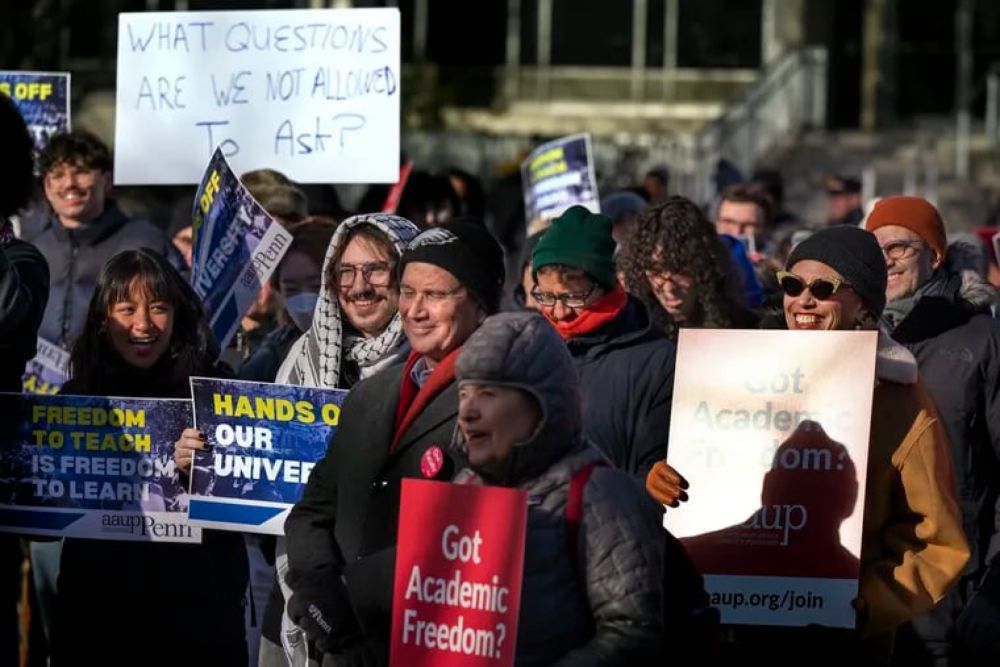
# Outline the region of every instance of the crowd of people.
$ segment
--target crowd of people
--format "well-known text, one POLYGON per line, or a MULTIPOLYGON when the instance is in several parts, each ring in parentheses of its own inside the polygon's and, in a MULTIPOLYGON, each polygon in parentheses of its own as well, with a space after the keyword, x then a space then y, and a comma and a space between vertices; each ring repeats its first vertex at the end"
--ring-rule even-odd
MULTIPOLYGON (((193 244, 188 201, 167 230, 124 214, 113 197, 110 150, 84 131, 54 136, 36 161, 27 132, 13 105, 0 96, 0 183, 0 338, 3 391, 17 391, 39 336, 72 352, 67 394, 167 398, 188 396, 191 375, 348 390, 341 423, 277 539, 207 529, 199 545, 69 539, 43 542, 0 533, 0 664, 17 664, 22 559, 29 544, 33 617, 43 632, 31 636, 29 651, 53 664, 383 665, 388 656, 401 479, 414 478, 525 489, 530 497, 516 655, 517 665, 739 664, 757 657, 766 664, 988 665, 1000 660, 1000 327, 993 252, 976 234, 953 244, 939 210, 921 197, 886 196, 865 215, 857 180, 836 176, 827 182, 830 218, 809 226, 784 208, 778 172, 762 169, 745 182, 729 183, 708 206, 669 194, 669 170, 654 167, 634 189, 608 194, 599 213, 573 206, 536 233, 526 236, 523 207, 492 194, 466 172, 412 173, 395 214, 380 212, 388 188, 373 186, 354 215, 317 206, 302 187, 271 169, 243 174, 243 183, 294 240, 225 351, 213 340, 202 304, 187 282, 193 244), (677 337, 681 328, 879 331, 855 630, 723 625, 686 548, 662 527, 663 512, 684 512, 688 494, 698 493, 668 461, 677 337)), ((206 436, 190 427, 178 435, 173 458, 184 476, 206 436)))

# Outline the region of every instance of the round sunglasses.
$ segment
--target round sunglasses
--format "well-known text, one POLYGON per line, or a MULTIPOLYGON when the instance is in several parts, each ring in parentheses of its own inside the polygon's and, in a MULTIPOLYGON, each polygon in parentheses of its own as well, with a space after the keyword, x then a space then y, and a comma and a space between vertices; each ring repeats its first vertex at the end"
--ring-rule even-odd
POLYGON ((776 275, 783 291, 789 296, 794 298, 799 296, 807 289, 817 299, 822 301, 831 298, 841 287, 852 288, 850 284, 835 278, 817 278, 808 283, 796 275, 786 271, 778 271, 776 275))

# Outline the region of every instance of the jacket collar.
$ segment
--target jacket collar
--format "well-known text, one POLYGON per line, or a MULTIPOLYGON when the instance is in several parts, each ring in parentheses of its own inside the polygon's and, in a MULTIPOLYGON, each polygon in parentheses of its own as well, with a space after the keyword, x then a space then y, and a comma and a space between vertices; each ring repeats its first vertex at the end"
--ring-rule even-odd
POLYGON ((894 340, 887 332, 880 330, 878 336, 876 363, 876 376, 878 380, 902 384, 916 384, 918 377, 918 367, 915 357, 907 348, 894 340))
POLYGON ((69 230, 62 225, 56 215, 52 214, 49 219, 49 225, 57 239, 65 243, 73 242, 79 245, 90 246, 95 245, 115 233, 128 222, 128 218, 121 211, 114 200, 108 199, 101 214, 93 220, 77 229, 69 230))
POLYGON ((566 343, 574 357, 584 352, 589 356, 597 355, 609 349, 619 347, 626 347, 653 335, 652 326, 648 314, 644 305, 632 295, 628 295, 628 300, 626 305, 618 316, 613 320, 586 335, 569 339, 566 343))

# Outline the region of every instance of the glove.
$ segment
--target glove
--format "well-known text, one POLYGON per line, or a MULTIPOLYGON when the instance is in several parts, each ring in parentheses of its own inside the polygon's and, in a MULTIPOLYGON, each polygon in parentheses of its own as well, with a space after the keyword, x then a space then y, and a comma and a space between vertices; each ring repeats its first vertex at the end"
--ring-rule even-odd
POLYGON ((290 570, 285 581, 294 592, 287 604, 288 615, 295 624, 302 628, 321 652, 335 654, 364 642, 364 636, 350 601, 348 593, 339 575, 331 570, 305 572, 290 570))
POLYGON ((652 467, 646 478, 646 488, 649 494, 659 503, 670 507, 678 507, 681 502, 687 501, 688 495, 685 490, 688 486, 688 482, 668 464, 664 461, 657 461, 652 467))

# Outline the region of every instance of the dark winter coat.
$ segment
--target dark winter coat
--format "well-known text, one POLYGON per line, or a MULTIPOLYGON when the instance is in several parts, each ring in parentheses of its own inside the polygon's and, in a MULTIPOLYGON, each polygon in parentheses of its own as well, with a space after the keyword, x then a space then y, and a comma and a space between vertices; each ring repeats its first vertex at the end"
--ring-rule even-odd
POLYGON ((45 339, 68 348, 81 333, 86 319, 87 308, 95 288, 97 276, 105 263, 121 251, 146 247, 165 254, 169 245, 164 232, 148 222, 129 220, 110 199, 103 213, 96 219, 76 230, 69 230, 62 226, 55 216, 50 216, 46 224, 27 240, 35 244, 48 263, 51 277, 49 297, 39 334, 45 339))
POLYGON ((11 239, 6 242, 0 242, 0 392, 21 392, 21 379, 27 362, 35 356, 38 331, 49 295, 49 270, 45 259, 33 245, 17 239, 11 239))
MULTIPOLYGON (((1000 321, 992 317, 990 307, 996 300, 996 291, 972 272, 947 273, 943 285, 932 294, 921 297, 892 333, 894 338, 912 351, 917 360, 921 379, 934 400, 951 446, 957 480, 956 484, 965 530, 972 552, 964 581, 933 614, 914 621, 914 628, 935 653, 946 651, 954 618, 982 577, 989 559, 1000 555, 1000 321)), ((1000 613, 998 609, 996 618, 1000 632, 1000 613)))
MULTIPOLYGON (((436 395, 406 431, 394 451, 390 452, 405 364, 396 364, 355 385, 342 406, 343 419, 329 445, 326 456, 314 468, 301 500, 292 509, 285 525, 289 566, 289 581, 295 594, 300 594, 293 582, 297 573, 320 573, 345 578, 350 600, 369 645, 384 663, 390 635, 390 617, 401 487, 403 478, 425 478, 421 471, 421 458, 430 447, 439 446, 447 456, 435 479, 448 480, 457 468, 448 453, 457 417, 457 386, 453 382, 436 395)), ((328 603, 341 608, 344 599, 328 603)))
POLYGON ((627 305, 615 320, 586 335, 569 339, 567 344, 580 376, 584 407, 583 427, 586 439, 599 447, 616 467, 643 479, 655 462, 666 457, 668 439, 676 347, 651 325, 645 307, 630 295, 627 305))
MULTIPOLYGON (((58 585, 60 621, 53 644, 56 651, 54 665, 101 664, 175 664, 181 655, 201 664, 243 666, 247 664, 243 602, 248 580, 247 554, 241 533, 204 530, 201 544, 134 542, 65 538, 61 554, 58 585), (162 641, 175 642, 176 650, 163 648, 162 641), (109 634, 109 623, 121 625, 120 630, 109 634)), ((158 365, 146 373, 109 368, 111 395, 154 398, 190 398, 188 379, 173 382, 161 380, 172 375, 168 369, 158 365)), ((232 376, 227 368, 207 366, 195 375, 214 377, 232 376)), ((74 379, 63 386, 63 394, 87 394, 87 388, 74 379)))
MULTIPOLYGON (((567 500, 571 477, 586 465, 606 461, 598 449, 583 440, 579 380, 557 334, 540 315, 525 312, 502 314, 489 318, 467 342, 458 360, 457 375, 460 382, 476 382, 527 389, 541 405, 542 422, 532 439, 513 448, 505 478, 491 482, 528 492, 528 517, 523 580, 515 663, 524 666, 650 665, 657 657, 662 631, 663 549, 659 521, 660 511, 634 478, 608 466, 595 468, 583 491, 582 513, 575 544, 568 545, 567 500)), ((465 449, 460 437, 456 447, 465 449)))
POLYGON ((238 379, 257 382, 274 382, 279 369, 284 361, 293 345, 302 334, 294 323, 288 323, 268 333, 254 350, 251 355, 241 366, 238 373, 238 379))

